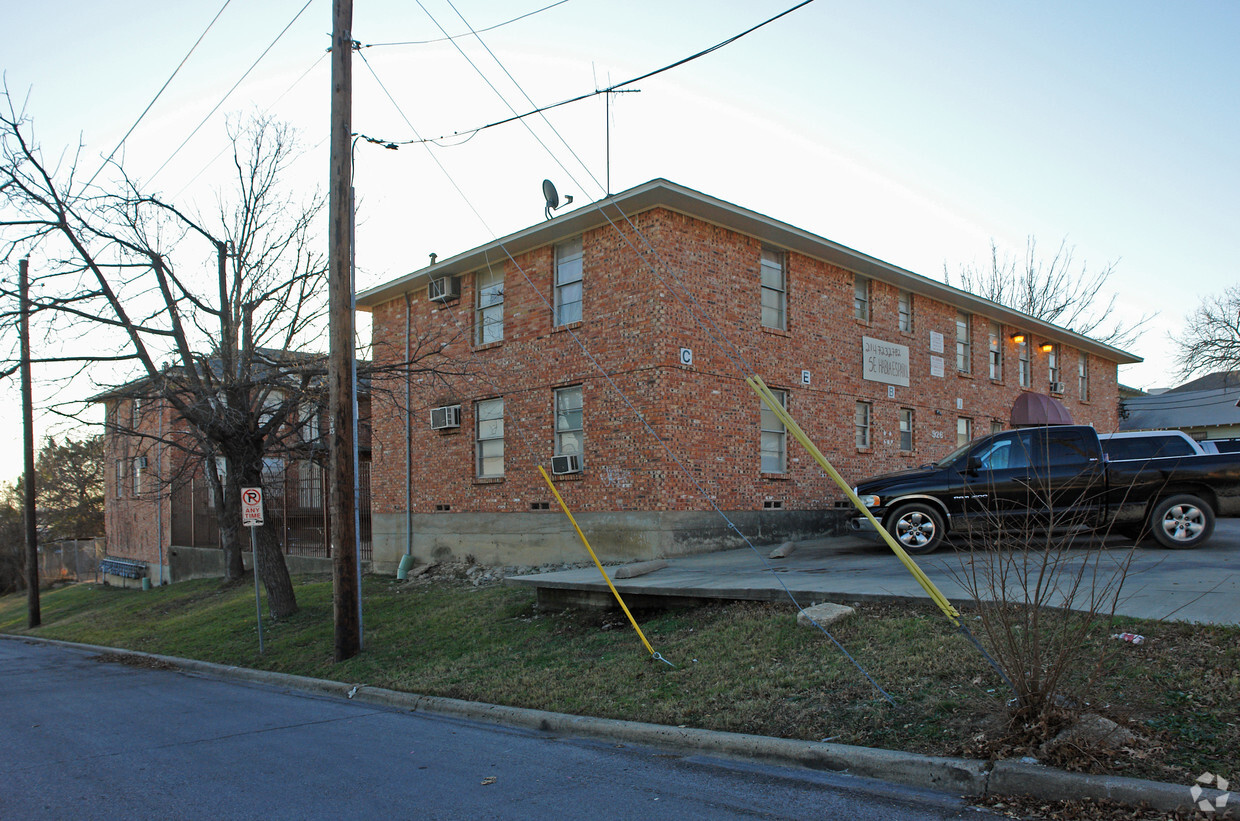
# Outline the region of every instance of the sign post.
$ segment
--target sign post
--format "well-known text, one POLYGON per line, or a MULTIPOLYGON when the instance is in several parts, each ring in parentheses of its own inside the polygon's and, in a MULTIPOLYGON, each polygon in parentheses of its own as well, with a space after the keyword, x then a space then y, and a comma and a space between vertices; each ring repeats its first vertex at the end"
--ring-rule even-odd
POLYGON ((256 528, 263 525, 264 521, 263 512, 263 492, 261 487, 247 487, 241 489, 242 513, 242 525, 250 528, 251 537, 252 561, 254 575, 259 647, 260 654, 264 654, 264 648, 261 613, 259 561, 256 528))

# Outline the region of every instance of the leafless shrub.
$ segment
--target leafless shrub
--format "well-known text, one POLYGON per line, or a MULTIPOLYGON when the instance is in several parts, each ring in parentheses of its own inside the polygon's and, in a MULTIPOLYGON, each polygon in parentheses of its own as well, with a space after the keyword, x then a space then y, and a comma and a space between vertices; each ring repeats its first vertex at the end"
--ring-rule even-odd
POLYGON ((1109 531, 1095 532, 1098 499, 1103 491, 1101 474, 1084 468, 1074 476, 1059 470, 1053 483, 1045 473, 1012 480, 998 471, 977 471, 981 486, 975 487, 979 500, 976 515, 969 519, 953 576, 974 601, 977 633, 1016 693, 1009 703, 1010 728, 1034 741, 1046 742, 1058 734, 1088 700, 1083 691, 1102 670, 1095 639, 1105 635, 1110 628, 1131 565, 1134 547, 1108 548, 1109 531), (1012 499, 1014 487, 1023 498, 1019 504, 1012 499))

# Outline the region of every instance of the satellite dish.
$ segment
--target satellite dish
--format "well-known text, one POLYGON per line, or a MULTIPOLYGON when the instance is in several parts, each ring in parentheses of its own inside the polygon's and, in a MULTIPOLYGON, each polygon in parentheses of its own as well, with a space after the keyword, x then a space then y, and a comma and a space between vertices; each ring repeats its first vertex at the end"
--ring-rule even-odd
MULTIPOLYGON (((558 209, 561 205, 559 195, 555 186, 549 179, 544 179, 542 183, 542 189, 545 202, 545 215, 548 220, 552 218, 552 211, 558 209)), ((564 205, 572 204, 573 199, 572 195, 566 195, 564 205)))

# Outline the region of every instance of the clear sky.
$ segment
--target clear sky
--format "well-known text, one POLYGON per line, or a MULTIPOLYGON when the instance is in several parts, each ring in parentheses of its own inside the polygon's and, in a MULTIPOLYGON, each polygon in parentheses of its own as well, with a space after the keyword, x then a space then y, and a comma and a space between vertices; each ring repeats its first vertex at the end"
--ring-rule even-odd
MULTIPOLYGON (((768 215, 932 278, 988 256, 990 239, 1019 254, 1030 234, 1049 250, 1065 239, 1091 269, 1113 262, 1121 315, 1159 314, 1131 351, 1147 362, 1121 369, 1121 382, 1145 388, 1174 384, 1169 338, 1200 299, 1238 281, 1234 245, 1240 230, 1240 49, 1240 4, 1233 2, 1051 2, 818 0, 721 50, 635 85, 641 93, 615 95, 611 109, 611 191, 661 176, 768 215)), ((392 141, 452 135, 511 114, 491 84, 519 111, 554 102, 659 68, 726 39, 791 6, 792 0, 611 2, 570 0, 507 25, 457 43, 425 41, 482 29, 554 2, 355 0, 354 39, 369 46, 354 57, 354 130, 392 141)), ((607 175, 603 97, 549 111, 547 120, 501 126, 431 148, 411 144, 394 152, 363 143, 356 153, 359 289, 423 267, 431 251, 444 258, 542 219, 541 180, 548 177, 580 203, 603 196, 607 175)), ((331 4, 326 0, 231 2, 124 147, 125 168, 165 195, 208 210, 226 158, 225 116, 264 110, 299 127, 306 152, 291 178, 298 186, 326 188, 331 4)), ((8 90, 25 105, 49 158, 83 143, 83 163, 92 172, 142 113, 224 3, 134 0, 126 4, 46 0, 0 4, 1 64, 8 90)), ((0 421, 17 430, 16 384, 0 386, 0 421)), ((17 442, 0 449, 0 479, 21 472, 17 442)))

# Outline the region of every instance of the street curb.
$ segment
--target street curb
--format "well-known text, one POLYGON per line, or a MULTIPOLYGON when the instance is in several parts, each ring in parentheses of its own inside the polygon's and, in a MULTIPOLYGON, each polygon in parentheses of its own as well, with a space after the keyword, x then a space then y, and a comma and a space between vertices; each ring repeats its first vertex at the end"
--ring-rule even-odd
MULTIPOLYGON (((814 742, 566 714, 415 694, 381 688, 127 650, 20 635, 0 634, 1 638, 99 653, 118 654, 161 662, 187 672, 278 687, 415 712, 424 712, 562 735, 615 740, 678 752, 844 773, 972 797, 991 795, 1023 795, 1042 800, 1107 799, 1133 807, 1143 803, 1162 812, 1194 810, 1190 786, 1125 777, 1074 773, 1020 761, 1000 760, 992 766, 982 761, 822 742, 814 742)), ((1219 819, 1240 818, 1235 806, 1227 806, 1211 816, 1219 819)), ((1225 794, 1219 790, 1203 789, 1199 798, 1211 802, 1225 794)))

